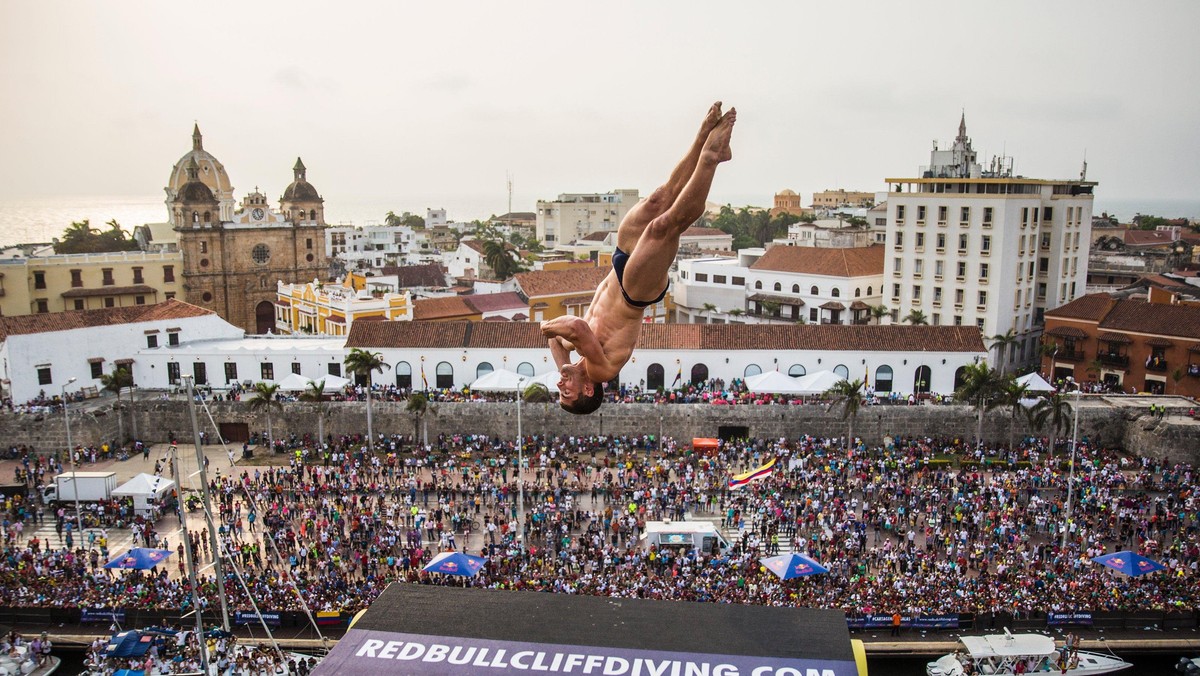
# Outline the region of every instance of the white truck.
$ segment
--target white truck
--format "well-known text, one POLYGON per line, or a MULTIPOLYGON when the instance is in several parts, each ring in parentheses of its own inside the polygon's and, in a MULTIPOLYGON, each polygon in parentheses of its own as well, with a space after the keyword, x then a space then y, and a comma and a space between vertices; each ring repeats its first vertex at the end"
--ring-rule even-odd
POLYGON ((642 548, 648 551, 651 546, 659 548, 672 548, 688 554, 696 552, 707 555, 722 556, 730 546, 713 522, 701 520, 695 521, 648 521, 641 537, 642 548))
POLYGON ((48 505, 57 502, 93 502, 111 499, 113 491, 117 488, 116 472, 65 472, 55 476, 54 482, 41 488, 43 502, 48 505))

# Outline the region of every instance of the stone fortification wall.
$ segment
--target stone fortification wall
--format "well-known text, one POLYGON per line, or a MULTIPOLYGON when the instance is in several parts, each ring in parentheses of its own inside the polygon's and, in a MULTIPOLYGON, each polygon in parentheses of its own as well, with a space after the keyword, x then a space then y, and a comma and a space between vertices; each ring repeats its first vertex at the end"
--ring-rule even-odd
MULTIPOLYGON (((847 434, 847 422, 823 406, 738 406, 633 404, 607 405, 591 416, 572 416, 553 404, 523 404, 521 421, 526 434, 622 435, 663 434, 679 439, 718 436, 723 432, 769 438, 803 435, 840 436, 847 434)), ((1120 446, 1145 455, 1200 463, 1200 425, 1178 418, 1155 421, 1142 410, 1087 404, 1080 409, 1080 436, 1105 445, 1120 446)), ((853 431, 869 443, 878 443, 886 436, 920 436, 974 439, 977 415, 969 406, 874 406, 861 409, 853 431)), ((424 417, 430 439, 441 433, 479 433, 513 439, 517 433, 516 403, 434 403, 435 413, 424 417)), ((185 401, 139 400, 136 412, 119 421, 127 433, 136 426, 145 441, 164 442, 172 432, 180 441, 191 441, 191 426, 185 401)), ((65 447, 65 428, 61 413, 42 417, 8 414, 0 416, 0 434, 5 447, 24 444, 43 451, 65 447)), ((298 402, 283 404, 283 411, 271 414, 275 436, 317 434, 318 405, 298 402)), ((103 415, 73 411, 71 429, 75 443, 100 443, 118 438, 118 417, 112 410, 103 415)), ((421 428, 402 402, 373 402, 374 431, 389 434, 413 434, 421 428)), ((352 402, 323 403, 325 431, 335 434, 366 430, 365 404, 352 402)), ((246 423, 252 432, 266 432, 266 414, 252 412, 246 402, 209 402, 214 421, 221 423, 246 423)), ((984 439, 1007 445, 1010 431, 1010 415, 1000 410, 985 413, 984 439)), ((1014 427, 1017 437, 1034 433, 1021 416, 1014 427)), ((199 423, 212 434, 214 430, 203 409, 198 409, 199 423)))

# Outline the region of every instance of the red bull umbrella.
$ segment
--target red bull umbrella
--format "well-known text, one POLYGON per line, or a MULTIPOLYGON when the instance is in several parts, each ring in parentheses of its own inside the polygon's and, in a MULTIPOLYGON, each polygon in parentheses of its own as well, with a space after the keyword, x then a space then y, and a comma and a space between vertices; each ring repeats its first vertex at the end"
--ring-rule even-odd
POLYGON ((144 570, 153 568, 163 562, 172 552, 168 550, 147 548, 132 548, 127 552, 118 556, 103 566, 108 569, 131 569, 144 570))
POLYGON ((1126 550, 1100 556, 1091 559, 1095 562, 1134 577, 1166 569, 1163 564, 1133 552, 1126 550))
POLYGON ((780 578, 786 580, 821 573, 827 573, 828 569, 815 561, 801 554, 792 553, 783 555, 761 559, 760 563, 769 570, 780 578))
POLYGON ((469 555, 458 552, 440 552, 421 570, 428 572, 471 577, 479 573, 487 561, 483 558, 469 555))

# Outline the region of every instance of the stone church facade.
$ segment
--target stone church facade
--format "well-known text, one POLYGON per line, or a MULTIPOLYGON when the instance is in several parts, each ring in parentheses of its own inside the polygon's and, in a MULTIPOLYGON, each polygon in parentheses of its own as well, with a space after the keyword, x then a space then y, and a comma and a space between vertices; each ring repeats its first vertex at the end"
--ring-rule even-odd
POLYGON ((204 149, 198 125, 193 132, 193 149, 174 166, 166 191, 169 216, 182 256, 182 281, 188 302, 212 310, 249 333, 265 334, 275 326, 276 282, 301 283, 324 278, 328 272, 324 243, 325 225, 323 199, 306 177, 306 168, 299 157, 293 169, 293 180, 281 196, 278 209, 273 209, 265 195, 256 189, 234 205, 232 187, 223 166, 204 149))

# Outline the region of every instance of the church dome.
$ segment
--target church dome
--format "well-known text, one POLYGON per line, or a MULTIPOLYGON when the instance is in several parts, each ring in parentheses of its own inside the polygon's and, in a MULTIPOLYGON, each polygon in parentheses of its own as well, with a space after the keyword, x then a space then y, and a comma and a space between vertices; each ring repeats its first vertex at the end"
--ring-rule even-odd
POLYGON ((322 199, 314 186, 306 181, 306 168, 299 157, 293 168, 294 174, 294 180, 285 190, 281 198, 281 202, 320 202, 322 199))
POLYGON ((176 193, 176 201, 188 203, 203 202, 216 202, 217 200, 212 191, 207 185, 199 180, 195 180, 184 184, 176 193))
POLYGON ((202 137, 196 124, 193 134, 193 149, 182 157, 172 168, 167 187, 169 195, 178 195, 179 191, 189 182, 187 167, 193 162, 198 166, 197 176, 199 181, 208 187, 212 194, 209 199, 214 195, 221 196, 230 196, 232 192, 232 185, 224 167, 220 162, 202 147, 202 137))

